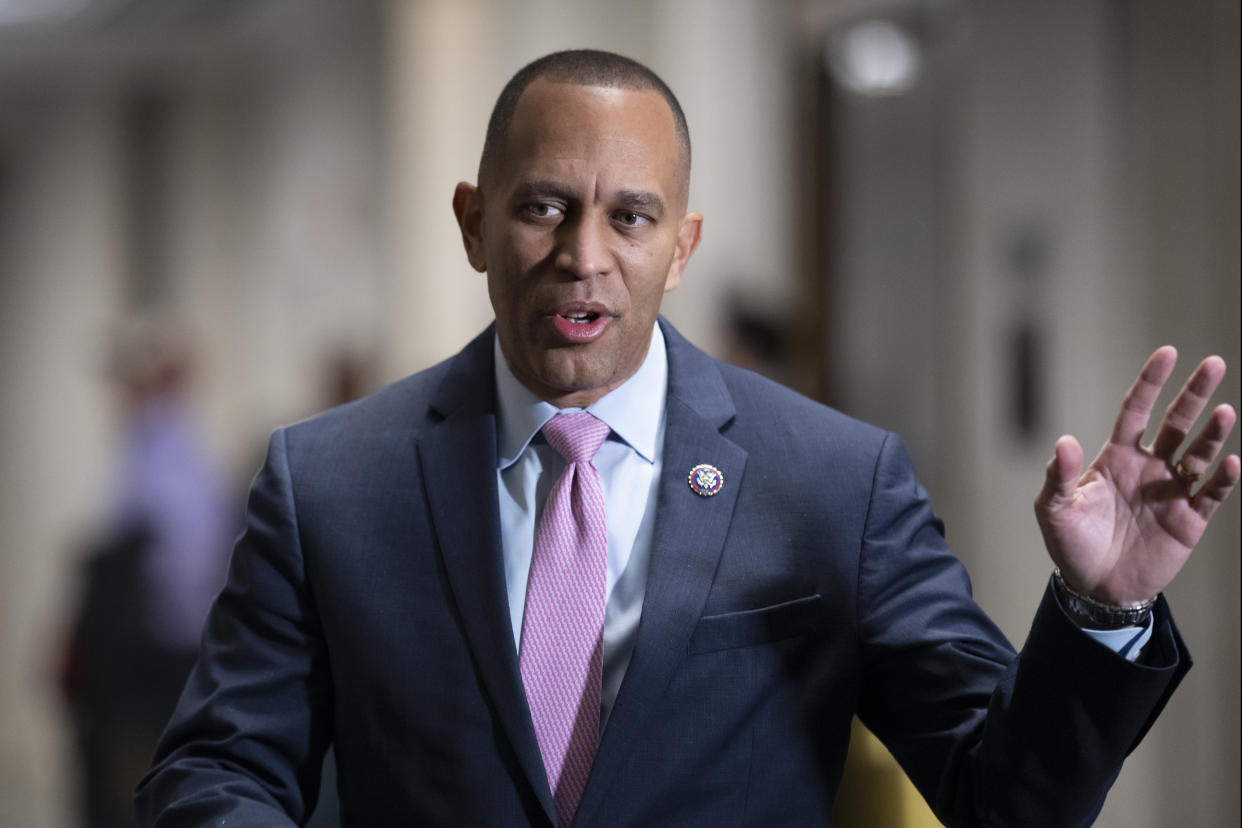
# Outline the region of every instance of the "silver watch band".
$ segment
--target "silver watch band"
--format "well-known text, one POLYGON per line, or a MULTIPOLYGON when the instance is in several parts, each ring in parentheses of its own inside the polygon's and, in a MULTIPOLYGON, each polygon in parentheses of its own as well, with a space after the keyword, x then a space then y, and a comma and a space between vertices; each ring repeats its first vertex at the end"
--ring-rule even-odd
POLYGON ((1082 626, 1097 629, 1117 629, 1125 627, 1142 626, 1146 624, 1156 600, 1155 596, 1138 604, 1127 606, 1111 605, 1096 600, 1075 590, 1067 584, 1058 567, 1054 572, 1054 586, 1064 609, 1082 626))

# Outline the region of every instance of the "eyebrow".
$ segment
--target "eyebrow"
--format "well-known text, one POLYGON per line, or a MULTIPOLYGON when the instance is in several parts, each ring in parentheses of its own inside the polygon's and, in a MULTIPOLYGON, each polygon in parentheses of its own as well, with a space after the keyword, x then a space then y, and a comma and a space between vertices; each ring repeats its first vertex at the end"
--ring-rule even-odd
POLYGON ((655 218, 660 218, 664 215, 665 207, 663 200, 657 195, 649 192, 622 190, 617 193, 616 199, 622 207, 651 214, 655 218))
MULTIPOLYGON (((577 201, 577 196, 572 188, 562 183, 550 180, 538 180, 520 183, 512 193, 513 200, 517 202, 548 197, 555 198, 568 202, 577 201)), ((663 199, 651 192, 630 190, 619 190, 612 199, 620 209, 639 211, 650 214, 654 218, 662 218, 666 209, 663 199)))
POLYGON ((568 201, 574 200, 573 192, 568 186, 551 180, 539 180, 520 183, 513 191, 512 196, 514 201, 522 201, 539 198, 552 197, 568 201))

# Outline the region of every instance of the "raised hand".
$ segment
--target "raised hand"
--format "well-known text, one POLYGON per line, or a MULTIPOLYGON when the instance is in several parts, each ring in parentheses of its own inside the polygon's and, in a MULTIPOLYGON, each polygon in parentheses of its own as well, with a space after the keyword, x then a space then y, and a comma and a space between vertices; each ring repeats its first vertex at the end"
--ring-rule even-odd
POLYGON ((1035 502, 1036 515, 1049 553, 1071 588, 1110 605, 1130 605, 1151 598, 1164 589, 1184 565, 1212 515, 1242 477, 1242 462, 1236 454, 1225 457, 1205 482, 1199 482, 1216 459, 1237 418, 1234 409, 1226 404, 1216 405, 1202 429, 1178 456, 1178 451, 1225 374, 1225 362, 1214 355, 1202 361, 1169 406, 1154 441, 1147 447, 1140 444, 1156 399, 1172 372, 1178 355, 1172 346, 1163 346, 1153 353, 1124 399, 1110 439, 1083 474, 1083 448, 1073 436, 1062 436, 1048 465, 1046 481, 1035 502))

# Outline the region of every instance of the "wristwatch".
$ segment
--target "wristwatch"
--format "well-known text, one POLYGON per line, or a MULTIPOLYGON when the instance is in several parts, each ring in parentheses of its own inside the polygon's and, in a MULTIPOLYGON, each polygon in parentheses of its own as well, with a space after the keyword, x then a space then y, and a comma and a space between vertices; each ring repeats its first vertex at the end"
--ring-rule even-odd
POLYGON ((1054 571, 1054 588, 1064 609, 1080 626, 1095 629, 1119 629, 1127 627, 1140 627, 1146 625, 1156 600, 1155 596, 1137 604, 1125 605, 1113 605, 1104 603, 1076 591, 1066 583, 1058 567, 1054 571))

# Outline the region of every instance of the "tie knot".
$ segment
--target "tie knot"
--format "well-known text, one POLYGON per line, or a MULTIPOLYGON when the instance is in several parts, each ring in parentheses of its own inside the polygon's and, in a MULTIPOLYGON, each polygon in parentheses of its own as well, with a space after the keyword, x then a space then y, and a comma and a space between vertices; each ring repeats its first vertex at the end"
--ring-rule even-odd
POLYGON ((590 462, 610 432, 609 426, 589 413, 581 413, 557 414, 543 425, 542 431, 548 443, 569 463, 590 462))

